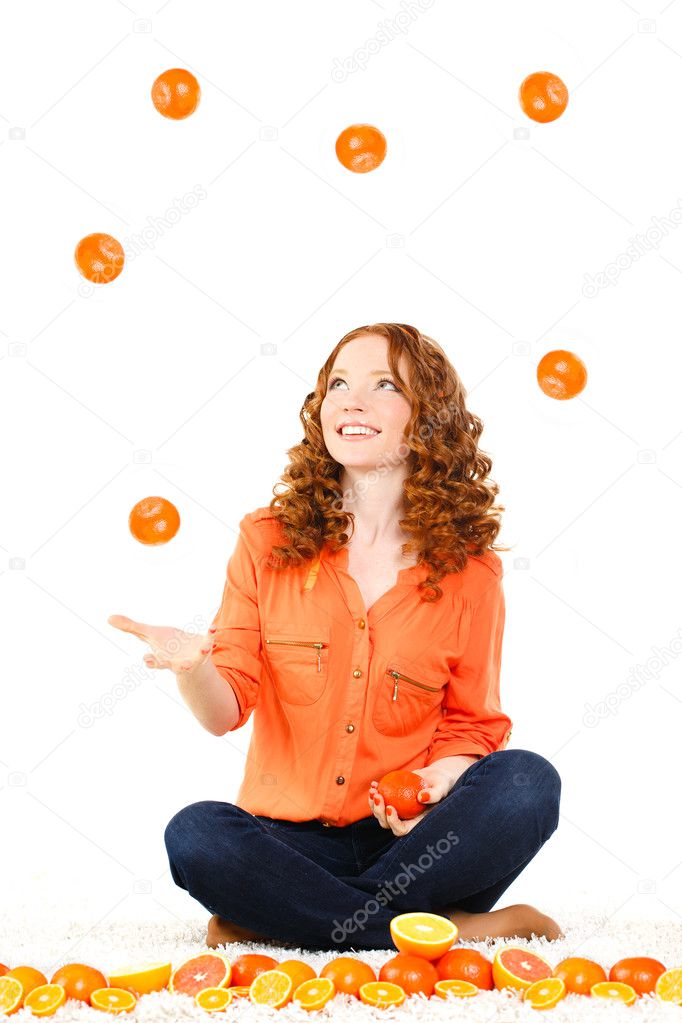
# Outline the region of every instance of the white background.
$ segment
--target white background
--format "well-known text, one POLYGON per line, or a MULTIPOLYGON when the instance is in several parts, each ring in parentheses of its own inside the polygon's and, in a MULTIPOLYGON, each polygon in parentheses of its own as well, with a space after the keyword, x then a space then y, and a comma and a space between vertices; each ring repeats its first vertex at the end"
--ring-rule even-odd
POLYGON ((501 489, 507 618, 503 654, 502 703, 514 722, 512 744, 550 757, 564 779, 560 828, 497 905, 526 900, 549 912, 580 899, 607 904, 610 914, 682 915, 679 819, 681 660, 678 527, 682 505, 679 302, 682 258, 679 98, 682 88, 682 3, 574 2, 399 3, 383 0, 330 3, 73 2, 4 5, 0 55, 2 208, 0 379, 3 496, 0 513, 0 595, 4 639, 0 715, 1 898, 8 901, 40 886, 66 901, 89 889, 105 917, 135 913, 181 916, 197 906, 170 878, 162 833, 169 818, 190 801, 235 798, 252 725, 219 739, 204 731, 184 705, 172 674, 144 668, 145 645, 106 624, 111 613, 177 626, 208 623, 217 609, 240 517, 270 500, 289 448, 302 438, 299 409, 330 349, 350 328, 380 320, 412 323, 442 343, 468 389, 468 406, 486 423, 482 441, 501 489), (129 253, 124 273, 111 284, 88 289, 72 262, 77 240, 96 230, 116 235, 129 253), (133 503, 150 494, 168 497, 180 510, 182 529, 168 545, 149 549, 132 540, 126 524, 133 503), (333 143, 341 130, 356 121, 376 124, 388 138, 388 156, 378 171, 354 175, 337 162, 333 143), (586 361, 589 385, 572 401, 551 401, 536 386, 535 365, 552 348, 569 348, 586 361), (158 73, 176 65, 192 69, 203 89, 197 113, 177 123, 156 113, 149 96, 158 73), (549 125, 532 123, 516 98, 523 77, 540 69, 560 74, 571 92, 566 114, 549 125), (207 196, 180 216, 168 212, 199 186, 207 196), (98 705, 109 713, 85 724, 82 709, 98 705), (626 254, 634 235, 648 240, 636 259, 626 254), (584 288, 610 265, 612 284, 584 288))

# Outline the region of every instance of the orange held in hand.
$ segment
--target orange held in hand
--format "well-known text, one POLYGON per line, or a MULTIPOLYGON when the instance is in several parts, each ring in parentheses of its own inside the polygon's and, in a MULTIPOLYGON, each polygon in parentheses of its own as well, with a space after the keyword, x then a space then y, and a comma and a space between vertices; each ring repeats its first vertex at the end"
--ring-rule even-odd
POLYGON ((564 400, 572 398, 579 394, 585 387, 587 380, 587 370, 585 364, 575 353, 565 350, 554 350, 545 354, 537 365, 537 378, 539 386, 546 395, 557 400, 564 400))
POLYGON ((76 246, 74 254, 75 263, 82 276, 91 282, 97 284, 108 284, 120 275, 124 265, 125 257, 123 248, 116 238, 106 233, 96 232, 83 237, 76 246))
POLYGON ((198 105, 201 95, 200 86, 195 76, 185 69, 179 68, 173 68, 163 72, 157 77, 152 86, 151 93, 152 102, 157 110, 166 117, 172 119, 183 119, 194 113, 198 105))
POLYGON ((141 500, 134 506, 129 515, 129 528, 133 538, 146 545, 155 545, 167 543, 177 534, 180 524, 180 518, 176 507, 169 501, 160 497, 148 497, 141 500))
POLYGON ((421 790, 428 787, 425 779, 411 771, 403 770, 389 772, 380 779, 376 790, 383 796, 385 807, 393 806, 400 818, 404 820, 413 818, 424 810, 424 804, 419 801, 417 797, 421 790))
POLYGON ((348 169, 356 173, 365 173, 376 169, 384 160, 387 149, 387 145, 385 137, 379 129, 369 124, 356 124, 348 127, 341 132, 336 141, 336 155, 341 164, 348 169))
POLYGON ((565 111, 568 101, 568 91, 566 85, 557 75, 544 71, 530 74, 523 81, 519 90, 519 102, 525 114, 536 122, 543 123, 554 121, 565 111))

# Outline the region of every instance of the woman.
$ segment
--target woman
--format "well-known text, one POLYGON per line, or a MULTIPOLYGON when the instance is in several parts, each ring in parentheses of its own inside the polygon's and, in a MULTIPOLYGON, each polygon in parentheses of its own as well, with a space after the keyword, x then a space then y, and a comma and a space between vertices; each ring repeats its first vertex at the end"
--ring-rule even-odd
POLYGON ((492 463, 476 446, 484 424, 465 408, 466 391, 440 346, 410 325, 379 323, 346 333, 330 354, 301 410, 305 438, 288 452, 292 460, 282 478, 288 491, 242 519, 219 610, 206 638, 112 616, 110 624, 139 636, 153 648, 144 658, 148 666, 174 670, 182 696, 205 728, 218 736, 241 727, 256 709, 245 771, 236 802, 201 801, 181 809, 166 826, 165 839, 173 880, 213 913, 206 938, 210 948, 233 941, 270 939, 317 949, 393 948, 389 925, 396 914, 420 909, 450 916, 463 940, 520 936, 564 937, 556 922, 526 903, 490 910, 558 826, 561 780, 551 763, 532 751, 506 748, 513 724, 498 702, 504 610, 501 561, 492 546, 501 525, 490 509, 499 488, 486 480, 492 463), (428 796, 419 815, 404 821, 376 790, 382 775, 402 768, 424 777, 428 796))

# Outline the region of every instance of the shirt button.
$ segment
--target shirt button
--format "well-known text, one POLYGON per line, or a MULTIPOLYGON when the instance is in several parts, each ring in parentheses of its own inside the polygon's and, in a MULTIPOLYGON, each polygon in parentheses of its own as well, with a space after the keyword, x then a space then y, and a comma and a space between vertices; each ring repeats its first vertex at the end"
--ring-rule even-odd
POLYGON ((353 672, 353 677, 358 678, 362 676, 362 672, 360 669, 356 668, 353 672))
POLYGON ((349 732, 353 732, 354 730, 354 725, 351 723, 346 725, 346 731, 349 732))
POLYGON ((340 776, 336 778, 336 783, 340 785, 344 783, 345 782, 345 778, 342 776, 340 776))
POLYGON ((364 629, 366 624, 364 619, 360 618, 358 622, 358 626, 360 629, 364 629))

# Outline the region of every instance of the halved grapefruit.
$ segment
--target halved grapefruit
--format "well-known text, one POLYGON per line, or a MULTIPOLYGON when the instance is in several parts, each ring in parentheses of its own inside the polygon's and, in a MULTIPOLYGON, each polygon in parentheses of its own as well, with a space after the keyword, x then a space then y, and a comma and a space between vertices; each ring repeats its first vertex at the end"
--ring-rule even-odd
POLYGON ((195 997, 198 992, 209 987, 224 987, 229 984, 231 976, 231 963, 222 955, 215 952, 207 952, 191 957, 175 969, 170 978, 168 986, 171 993, 183 993, 195 997))
POLYGON ((518 990, 524 990, 536 981, 545 979, 553 975, 553 968, 543 957, 525 947, 511 945, 507 945, 500 948, 495 955, 492 968, 495 987, 499 989, 509 987, 518 990))

